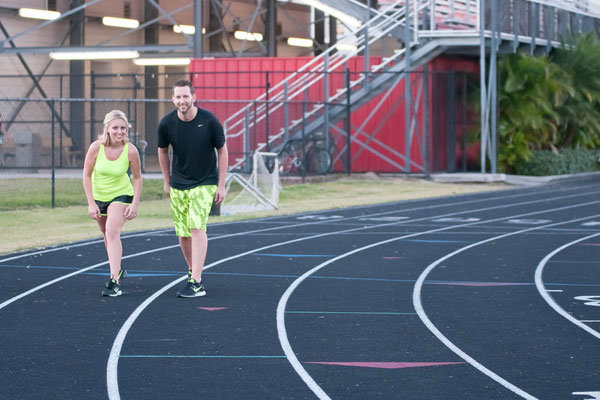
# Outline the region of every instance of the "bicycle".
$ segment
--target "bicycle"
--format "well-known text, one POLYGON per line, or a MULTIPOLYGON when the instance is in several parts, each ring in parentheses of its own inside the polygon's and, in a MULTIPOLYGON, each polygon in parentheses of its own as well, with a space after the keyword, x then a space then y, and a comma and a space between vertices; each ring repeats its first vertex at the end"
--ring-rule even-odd
POLYGON ((327 142, 321 132, 316 132, 307 136, 303 139, 301 138, 288 140, 282 149, 279 153, 279 158, 280 174, 285 175, 299 173, 324 174, 329 173, 332 166, 332 159, 331 154, 335 147, 331 136, 327 142))

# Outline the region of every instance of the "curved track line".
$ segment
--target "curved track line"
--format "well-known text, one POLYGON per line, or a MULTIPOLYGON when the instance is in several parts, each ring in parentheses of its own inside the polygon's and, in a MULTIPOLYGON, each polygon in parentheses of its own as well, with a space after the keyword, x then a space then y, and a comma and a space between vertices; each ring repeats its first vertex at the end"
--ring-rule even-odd
POLYGON ((600 233, 596 233, 570 242, 556 249, 544 257, 535 269, 535 281, 536 287, 543 299, 559 314, 577 326, 599 339, 600 339, 600 333, 574 317, 562 308, 547 292, 542 279, 543 271, 547 263, 552 257, 566 248, 578 243, 595 237, 600 236, 600 233))
MULTIPOLYGON (((33 293, 51 285, 74 276, 82 273, 99 267, 108 264, 108 260, 100 263, 92 265, 62 276, 47 282, 11 298, 8 300, 0 304, 0 310, 5 307, 14 302, 33 293)), ((122 259, 126 259, 143 255, 148 254, 159 251, 165 250, 179 246, 179 244, 160 248, 124 256, 123 255, 122 259)))
MULTIPOLYGON (((413 292, 413 303, 419 317, 429 330, 443 343, 451 350, 481 372, 492 379, 521 397, 531 400, 538 400, 536 398, 496 374, 468 355, 455 345, 445 336, 441 332, 431 321, 427 316, 422 305, 421 298, 421 293, 423 284, 426 278, 433 269, 442 262, 462 252, 485 243, 511 236, 531 231, 542 229, 553 226, 576 222, 599 217, 600 214, 582 218, 530 228, 489 238, 472 244, 459 249, 437 260, 429 265, 422 273, 417 280, 413 292)), ((570 206, 565 208, 579 207, 581 205, 570 206)))
MULTIPOLYGON (((344 218, 343 220, 350 219, 354 219, 384 215, 392 213, 405 212, 450 206, 476 203, 490 200, 486 198, 454 203, 419 207, 402 210, 398 210, 369 214, 353 217, 344 218)), ((26 253, 4 259, 0 259, 0 263, 20 258, 76 247, 103 242, 103 239, 92 239, 83 243, 65 245, 58 247, 36 251, 26 253)), ((587 188, 588 184, 584 186, 575 186, 564 189, 541 191, 533 193, 521 193, 495 197, 491 200, 504 199, 527 196, 528 195, 537 195, 548 192, 553 193, 560 191, 571 191, 578 188, 587 188)), ((274 219, 281 217, 268 217, 256 219, 218 223, 219 226, 223 225, 232 224, 243 222, 253 222, 274 219)), ((173 230, 173 228, 168 228, 155 231, 147 231, 142 233, 127 235, 122 238, 131 237, 142 236, 150 232, 150 234, 173 230)), ((318 210, 318 211, 302 213, 297 215, 312 214, 317 214, 331 212, 336 210, 318 210)), ((300 226, 308 224, 316 224, 330 222, 328 221, 314 221, 312 222, 302 223, 294 226, 300 226)), ((375 204, 366 206, 355 206, 358 207, 366 207, 368 208, 381 206, 381 204, 375 204)), ((417 199, 413 201, 434 200, 440 198, 430 198, 428 199, 417 199)), ((273 229, 279 229, 282 227, 272 228, 273 229)), ((351 207, 344 210, 353 209, 351 207)))
MULTIPOLYGON (((85 241, 80 243, 63 245, 58 247, 53 247, 53 248, 28 252, 0 260, 0 264, 1 263, 29 256, 33 256, 46 253, 51 252, 94 244, 99 243, 103 243, 104 239, 89 239, 85 241)), ((168 229, 164 229, 153 231, 146 231, 142 233, 139 233, 127 235, 122 235, 121 238, 124 239, 152 234, 156 233, 160 233, 166 231, 173 230, 173 227, 168 229)))
MULTIPOLYGON (((285 310, 288 299, 296 288, 306 279, 315 272, 332 263, 346 257, 371 248, 396 241, 412 237, 468 226, 476 225, 485 223, 555 211, 577 207, 584 205, 597 203, 598 201, 585 203, 552 209, 523 214, 499 218, 487 221, 482 221, 441 228, 428 231, 410 234, 378 242, 350 251, 325 262, 308 271, 293 282, 284 293, 279 302, 277 309, 277 323, 278 335, 284 352, 290 363, 294 369, 312 391, 321 399, 329 399, 328 395, 320 388, 304 368, 298 360, 287 338, 287 332, 285 326, 285 310)), ((448 344, 454 346, 457 350, 476 363, 478 363, 448 341, 448 344)), ((540 229, 547 226, 558 225, 558 223, 529 229, 527 230, 540 229)), ((599 216, 599 215, 583 218, 587 219, 599 216)), ((504 381, 503 379, 494 374, 494 376, 504 381)), ((505 381, 509 386, 511 384, 505 381)))
MULTIPOLYGON (((528 204, 550 200, 545 198, 544 200, 536 200, 499 206, 490 207, 473 210, 444 214, 433 217, 428 217, 419 219, 400 221, 341 231, 333 233, 351 232, 355 230, 368 229, 411 222, 456 215, 472 212, 482 211, 491 209, 528 204)), ((19 299, 24 297, 50 285, 100 266, 108 264, 107 261, 77 271, 63 276, 31 289, 0 304, 0 309, 19 299)), ((243 235, 247 234, 303 226, 323 224, 331 221, 313 221, 256 230, 246 231, 209 238, 208 240, 213 240, 243 235)), ((434 206, 418 207, 402 211, 389 211, 378 213, 343 218, 337 221, 363 218, 371 216, 384 215, 394 213, 441 207, 448 205, 432 205, 434 206)), ((87 245, 92 242, 87 242, 76 245, 66 246, 25 254, 2 260, 0 262, 8 261, 17 258, 49 252, 71 247, 87 245)), ((121 257, 125 259, 158 251, 167 249, 178 246, 174 245, 121 257)), ((451 204, 452 205, 464 204, 484 201, 485 199, 480 199, 471 201, 451 204)), ((559 196, 551 199, 555 200, 577 196, 579 195, 569 195, 565 196, 559 196)), ((128 237, 148 235, 148 231, 143 233, 126 236, 128 237)), ((526 194, 506 196, 501 198, 519 197, 526 194)), ((594 191, 585 193, 584 195, 598 193, 594 191)), ((312 237, 319 237, 324 235, 318 235, 312 237)), ((330 210, 326 210, 322 212, 330 212, 330 210)), ((95 243, 102 242, 97 240, 95 243)), ((161 232, 166 230, 158 230, 161 232)))
MULTIPOLYGON (((324 233, 277 243, 262 247, 219 260, 204 267, 204 270, 208 269, 227 261, 260 251, 283 245, 330 235, 349 232, 402 224, 430 219, 494 209, 518 206, 526 204, 530 204, 579 196, 580 194, 561 196, 549 199, 549 198, 518 203, 500 205, 473 210, 462 211, 417 219, 400 221, 363 227, 342 230, 335 232, 328 232, 324 233)), ((120 395, 118 385, 118 360, 123 343, 129 330, 137 318, 157 296, 151 295, 152 301, 145 301, 133 311, 119 331, 113 343, 107 364, 107 389, 110 400, 116 400, 120 399, 120 395)), ((453 229, 457 227, 475 225, 505 219, 518 217, 571 208, 591 204, 596 204, 600 201, 592 201, 553 209, 523 214, 487 221, 483 221, 441 228, 435 231, 453 229)), ((186 278, 184 276, 166 285, 171 287, 186 278)), ((155 293, 164 293, 164 287, 155 293)), ((596 192, 587 192, 586 194, 591 194, 596 192)))

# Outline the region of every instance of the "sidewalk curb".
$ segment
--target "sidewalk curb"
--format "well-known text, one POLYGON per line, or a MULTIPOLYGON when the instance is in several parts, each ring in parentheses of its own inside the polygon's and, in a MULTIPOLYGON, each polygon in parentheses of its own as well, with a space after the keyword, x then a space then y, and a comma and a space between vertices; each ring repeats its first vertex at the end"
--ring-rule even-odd
POLYGON ((534 186, 563 181, 571 181, 596 177, 600 178, 600 171, 598 172, 589 172, 573 174, 542 176, 527 176, 503 174, 504 173, 495 174, 483 173, 449 173, 431 174, 430 179, 435 182, 446 183, 491 183, 502 182, 513 185, 520 186, 534 186))

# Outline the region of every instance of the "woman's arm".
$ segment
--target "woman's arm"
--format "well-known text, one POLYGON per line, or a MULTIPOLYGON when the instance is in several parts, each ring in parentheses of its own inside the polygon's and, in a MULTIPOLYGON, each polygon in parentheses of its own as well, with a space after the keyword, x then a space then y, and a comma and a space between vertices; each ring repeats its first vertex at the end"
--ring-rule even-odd
POLYGON ((126 219, 130 220, 137 216, 139 204, 141 196, 142 188, 142 184, 141 163, 139 153, 136 147, 130 144, 128 152, 128 158, 133 178, 133 184, 134 194, 132 204, 126 208, 124 215, 126 219))
POLYGON ((92 175, 100 146, 99 142, 95 141, 90 145, 84 161, 83 174, 83 186, 88 204, 88 213, 92 219, 100 220, 100 211, 93 198, 92 181, 92 175))

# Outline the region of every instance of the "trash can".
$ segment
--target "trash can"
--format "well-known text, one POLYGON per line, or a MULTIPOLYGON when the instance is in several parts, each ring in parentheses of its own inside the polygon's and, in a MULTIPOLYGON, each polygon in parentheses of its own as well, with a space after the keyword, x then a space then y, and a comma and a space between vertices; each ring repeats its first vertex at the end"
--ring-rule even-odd
POLYGON ((30 132, 20 132, 15 135, 14 144, 15 142, 15 162, 17 167, 36 167, 39 162, 40 155, 41 139, 40 135, 30 132))

